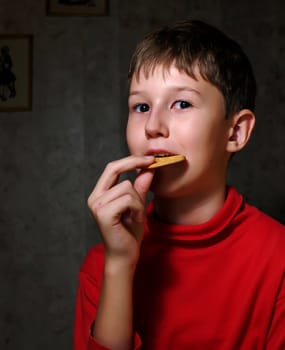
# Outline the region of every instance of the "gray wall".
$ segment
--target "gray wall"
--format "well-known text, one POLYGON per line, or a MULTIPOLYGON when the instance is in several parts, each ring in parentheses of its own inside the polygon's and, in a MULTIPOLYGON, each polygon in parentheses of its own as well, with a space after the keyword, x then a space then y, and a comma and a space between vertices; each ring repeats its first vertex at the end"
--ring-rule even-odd
POLYGON ((46 17, 45 0, 0 0, 0 33, 30 33, 34 35, 33 112, 11 113, 0 113, 0 310, 0 349, 54 349, 71 349, 72 327, 78 268, 88 248, 99 241, 98 233, 86 207, 86 199, 105 163, 127 153, 122 136, 126 113, 126 75, 129 57, 135 43, 144 33, 158 24, 191 16, 207 20, 223 29, 240 42, 253 62, 259 85, 259 94, 257 102, 257 126, 252 140, 246 150, 234 158, 228 178, 245 196, 249 201, 284 223, 285 179, 284 144, 285 121, 284 117, 285 101, 284 51, 285 37, 285 3, 280 0, 248 1, 206 0, 116 0, 110 0, 109 15, 105 17, 83 18, 61 17, 46 17))

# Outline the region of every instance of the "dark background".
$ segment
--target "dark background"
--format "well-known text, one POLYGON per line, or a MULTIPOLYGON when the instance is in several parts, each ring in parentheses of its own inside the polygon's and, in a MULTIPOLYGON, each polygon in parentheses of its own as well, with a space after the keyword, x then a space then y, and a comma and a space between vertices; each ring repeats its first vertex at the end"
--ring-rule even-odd
POLYGON ((126 118, 126 76, 129 59, 135 44, 145 32, 160 24, 187 17, 193 17, 206 20, 219 27, 241 43, 253 63, 259 87, 257 102, 257 125, 252 139, 247 148, 233 159, 228 180, 243 193, 247 200, 284 223, 285 178, 284 143, 285 121, 284 117, 285 97, 284 83, 285 41, 285 2, 281 0, 248 1, 208 0, 110 0, 108 16, 85 18, 46 16, 46 5, 44 0, 0 0, 0 33, 29 33, 34 35, 33 70, 33 112, 0 113, 0 349, 55 350, 71 349, 74 308, 78 269, 89 247, 99 241, 98 233, 86 207, 86 200, 106 162, 126 154, 123 132, 126 118))

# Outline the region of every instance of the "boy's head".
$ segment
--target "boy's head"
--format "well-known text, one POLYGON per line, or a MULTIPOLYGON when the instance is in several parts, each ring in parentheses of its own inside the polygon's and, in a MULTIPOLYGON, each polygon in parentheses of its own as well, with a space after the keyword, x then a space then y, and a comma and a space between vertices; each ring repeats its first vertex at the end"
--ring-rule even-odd
POLYGON ((134 75, 138 78, 141 70, 147 75, 152 72, 156 66, 161 65, 168 69, 174 63, 179 70, 184 72, 195 79, 194 68, 198 67, 200 75, 220 90, 225 100, 225 113, 226 118, 230 117, 242 109, 248 109, 253 111, 255 106, 256 84, 251 64, 239 45, 216 28, 201 21, 193 20, 189 20, 170 26, 163 27, 147 35, 144 39, 137 47, 131 61, 129 73, 130 81, 134 75))

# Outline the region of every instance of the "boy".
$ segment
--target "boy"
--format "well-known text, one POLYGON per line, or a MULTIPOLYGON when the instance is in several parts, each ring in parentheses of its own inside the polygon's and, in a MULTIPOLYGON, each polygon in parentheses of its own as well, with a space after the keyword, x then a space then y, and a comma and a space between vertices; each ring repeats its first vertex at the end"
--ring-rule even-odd
POLYGON ((187 21, 170 27, 161 28, 145 37, 135 51, 130 67, 129 114, 126 135, 131 156, 113 162, 107 165, 88 200, 88 204, 101 232, 103 243, 90 250, 81 268, 76 311, 74 344, 76 350, 97 349, 197 350, 285 349, 285 227, 246 203, 233 187, 226 186, 226 173, 229 160, 233 154, 244 148, 250 138, 254 125, 255 80, 250 63, 238 44, 213 27, 199 21, 187 21), (169 155, 182 154, 186 161, 155 169, 149 169, 156 155, 169 155), (134 181, 118 182, 119 174, 140 168, 134 181), (146 195, 149 190, 154 194, 145 214, 146 195))

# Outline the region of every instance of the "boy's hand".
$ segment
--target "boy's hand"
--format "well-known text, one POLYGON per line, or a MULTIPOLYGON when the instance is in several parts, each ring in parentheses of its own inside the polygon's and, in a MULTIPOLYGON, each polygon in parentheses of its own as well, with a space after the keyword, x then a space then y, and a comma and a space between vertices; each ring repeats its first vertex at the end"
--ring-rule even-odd
POLYGON ((148 167, 153 161, 153 157, 130 156, 125 158, 109 163, 102 174, 88 200, 88 205, 99 227, 105 247, 105 263, 116 262, 111 266, 135 268, 139 256, 139 252, 144 230, 145 206, 146 196, 153 178, 153 170, 148 170, 140 172, 137 176, 133 184, 128 180, 118 183, 119 176, 123 173, 131 170, 148 167))

